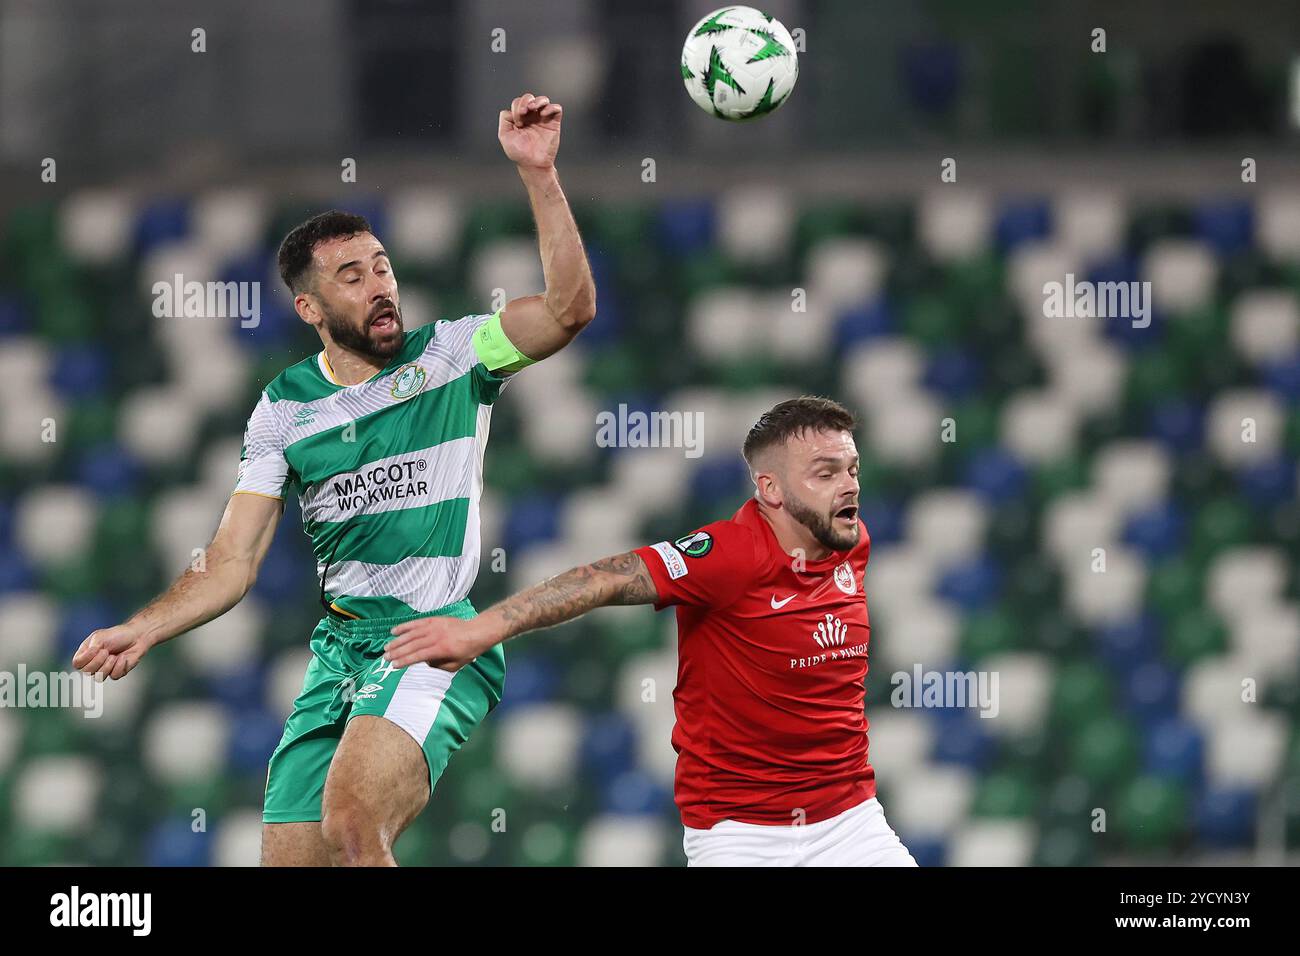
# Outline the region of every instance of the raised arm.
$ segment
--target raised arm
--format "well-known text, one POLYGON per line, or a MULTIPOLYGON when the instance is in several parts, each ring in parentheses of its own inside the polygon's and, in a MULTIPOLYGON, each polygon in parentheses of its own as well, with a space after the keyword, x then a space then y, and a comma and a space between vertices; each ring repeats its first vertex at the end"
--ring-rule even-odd
POLYGON ((426 617, 398 625, 392 632, 397 637, 386 646, 385 657, 400 667, 423 661, 454 672, 493 646, 524 632, 564 623, 600 606, 645 604, 657 601, 657 590, 641 557, 632 551, 572 569, 507 598, 467 622, 449 617, 426 617))
POLYGON ((250 493, 232 494, 217 530, 205 553, 200 569, 188 568, 168 589, 122 624, 94 631, 83 642, 71 661, 75 668, 100 679, 119 679, 132 669, 150 648, 221 615, 240 601, 253 584, 283 510, 283 500, 250 493))
POLYGON ((511 108, 500 112, 498 137, 507 156, 514 161, 527 192, 536 226, 545 283, 545 293, 509 300, 501 314, 502 331, 519 352, 533 360, 542 360, 567 345, 595 316, 595 286, 578 230, 560 184, 554 163, 559 144, 562 107, 545 97, 526 93, 512 101, 511 108))

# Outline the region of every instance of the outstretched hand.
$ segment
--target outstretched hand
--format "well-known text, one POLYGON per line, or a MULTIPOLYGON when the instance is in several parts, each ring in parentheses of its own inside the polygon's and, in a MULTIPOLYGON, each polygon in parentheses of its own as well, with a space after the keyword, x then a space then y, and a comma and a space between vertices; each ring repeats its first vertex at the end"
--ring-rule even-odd
POLYGON ((553 167, 559 146, 562 108, 547 97, 526 93, 513 100, 509 110, 500 111, 498 138, 508 158, 521 167, 543 169, 553 167))
POLYGON ((450 671, 456 671, 470 663, 497 643, 495 639, 480 633, 474 622, 443 616, 432 616, 404 622, 391 630, 396 637, 385 646, 384 658, 401 668, 421 662, 450 671))

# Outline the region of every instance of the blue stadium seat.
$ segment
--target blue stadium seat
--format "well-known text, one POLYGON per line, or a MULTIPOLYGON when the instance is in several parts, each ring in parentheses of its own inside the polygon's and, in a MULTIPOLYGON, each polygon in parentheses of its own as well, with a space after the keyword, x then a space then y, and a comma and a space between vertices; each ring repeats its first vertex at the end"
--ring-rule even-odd
POLYGON ((839 317, 835 329, 835 342, 837 349, 842 350, 857 343, 875 338, 892 334, 896 329, 896 319, 894 309, 887 297, 881 296, 871 303, 847 310, 839 317))
POLYGON ((266 671, 262 663, 257 660, 252 660, 227 672, 207 676, 206 685, 212 697, 218 701, 234 715, 243 714, 259 706, 265 695, 266 671))
POLYGON ((72 400, 84 400, 100 396, 108 386, 112 371, 108 353, 98 344, 72 344, 59 349, 54 358, 50 372, 49 381, 52 388, 62 397, 72 400))
POLYGON ((1262 380, 1267 387, 1275 391, 1286 401, 1293 404, 1300 402, 1300 355, 1292 355, 1266 364, 1261 370, 1262 380))
POLYGON ((1241 200, 1211 200, 1200 203, 1192 211, 1195 235, 1210 244, 1221 255, 1227 256, 1252 246, 1254 230, 1254 217, 1251 203, 1241 200))
POLYGON ((0 294, 0 336, 32 332, 35 326, 34 314, 17 295, 0 294))
POLYGON ((683 258, 708 250, 713 243, 716 221, 712 202, 705 200, 679 200, 663 203, 658 212, 658 235, 660 243, 666 251, 676 256, 683 258))
POLYGON ((1204 758, 1204 737, 1198 728, 1190 722, 1179 718, 1167 718, 1152 725, 1145 736, 1143 762, 1145 772, 1162 777, 1174 778, 1190 785, 1197 785, 1203 776, 1204 758))
POLYGON ((946 841, 938 837, 921 837, 899 834, 910 853, 920 867, 941 867, 946 865, 947 851, 946 841))
POLYGON ((179 198, 161 198, 153 201, 141 211, 136 223, 133 247, 133 253, 136 258, 143 257, 160 244, 185 238, 190 230, 190 210, 188 200, 179 198))
POLYGON ((1180 685, 1178 675, 1172 668, 1157 660, 1151 660, 1137 666, 1121 683, 1124 705, 1133 716, 1144 723, 1150 724, 1175 715, 1178 709, 1180 685))
POLYGON ((1247 787, 1209 787, 1199 794, 1193 805, 1193 826, 1199 838, 1209 845, 1221 847, 1248 847, 1254 842, 1257 793, 1247 787))
POLYGON ((1256 509, 1268 509, 1294 497, 1296 484, 1296 466, 1293 460, 1280 456, 1243 467, 1237 474, 1238 484, 1242 494, 1256 509))
POLYGON ((903 535, 904 510, 898 502, 889 499, 873 497, 859 500, 859 509, 860 517, 866 525, 873 546, 899 542, 903 535))
POLYGON ((963 481, 964 485, 995 504, 1018 498, 1024 493, 1028 471, 1014 454, 1000 447, 987 447, 976 452, 965 465, 963 481))
POLYGON ((610 780, 636 767, 637 734, 630 720, 621 712, 591 713, 581 745, 580 763, 585 772, 601 780, 610 780))
POLYGON ((558 521, 562 500, 559 495, 535 493, 513 499, 503 528, 504 544, 508 553, 539 543, 552 542, 558 533, 558 521))
POLYGON ((995 558, 985 555, 956 566, 943 574, 936 589, 936 593, 966 611, 978 610, 989 605, 997 599, 1002 583, 1002 568, 995 558))
POLYGON ((145 864, 152 867, 191 867, 206 866, 210 864, 212 837, 211 831, 193 832, 191 818, 178 816, 165 819, 154 826, 147 837, 145 864))
POLYGON ((934 736, 934 749, 930 757, 936 762, 961 766, 976 770, 983 770, 990 766, 997 753, 996 740, 981 727, 982 720, 974 710, 952 707, 932 709, 928 711, 939 727, 934 736))
POLYGON ((139 465, 126 449, 115 442, 105 441, 86 448, 80 454, 77 466, 77 478, 79 482, 100 496, 104 498, 130 494, 136 489, 140 475, 139 465))
POLYGON ((1101 627, 1095 632, 1095 644, 1098 655, 1105 664, 1117 673, 1130 673, 1143 664, 1159 657, 1161 650, 1161 626, 1154 614, 1145 613, 1126 621, 1118 622, 1101 627))
POLYGON ((602 811, 622 815, 651 815, 660 816, 672 810, 673 802, 671 790, 663 786, 643 770, 634 769, 623 772, 607 783, 602 792, 602 811))
POLYGON ((1123 533, 1123 541, 1142 553, 1150 560, 1156 560, 1175 554, 1183 545, 1186 522, 1182 509, 1174 501, 1166 501, 1131 516, 1127 521, 1123 533))
POLYGON ((99 599, 70 601, 62 607, 63 613, 57 631, 57 647, 61 660, 69 660, 86 637, 94 630, 115 625, 121 621, 117 609, 107 600, 99 599))
POLYGON ((1176 397, 1172 397, 1153 408, 1149 418, 1149 435, 1164 443, 1175 453, 1184 453, 1201 447, 1204 438, 1205 410, 1202 404, 1176 397))
POLYGON ((932 354, 924 374, 923 383, 927 388, 951 400, 958 401, 968 397, 980 387, 983 377, 983 371, 977 359, 969 352, 958 347, 947 347, 939 350, 932 354))
POLYGON ((508 712, 516 707, 550 701, 559 695, 560 673, 555 661, 538 653, 508 653, 506 664, 506 691, 496 709, 498 713, 508 712))
POLYGON ((283 735, 283 721, 267 710, 255 707, 232 715, 231 733, 229 738, 228 763, 234 771, 251 774, 265 774, 270 756, 283 735))
POLYGON ((1052 230, 1050 203, 1044 199, 1033 198, 1012 200, 998 210, 994 233, 997 246, 1006 253, 1022 243, 1048 237, 1052 230))

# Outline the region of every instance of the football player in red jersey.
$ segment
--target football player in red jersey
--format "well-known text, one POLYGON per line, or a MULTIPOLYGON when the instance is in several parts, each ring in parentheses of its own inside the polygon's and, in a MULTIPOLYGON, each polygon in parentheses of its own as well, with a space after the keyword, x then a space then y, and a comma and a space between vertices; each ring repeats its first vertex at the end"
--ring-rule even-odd
POLYGON ((674 699, 675 797, 685 829, 684 845, 689 865, 916 865, 885 820, 868 756, 865 684, 870 625, 862 582, 871 542, 858 513, 858 456, 853 437, 855 417, 833 400, 805 397, 777 404, 752 427, 742 449, 755 484, 755 495, 729 519, 715 522, 671 542, 664 541, 568 571, 501 601, 470 621, 431 617, 400 624, 384 654, 399 667, 423 662, 452 671, 464 666, 488 649, 523 632, 562 623, 600 606, 633 604, 676 605, 679 663, 674 699))

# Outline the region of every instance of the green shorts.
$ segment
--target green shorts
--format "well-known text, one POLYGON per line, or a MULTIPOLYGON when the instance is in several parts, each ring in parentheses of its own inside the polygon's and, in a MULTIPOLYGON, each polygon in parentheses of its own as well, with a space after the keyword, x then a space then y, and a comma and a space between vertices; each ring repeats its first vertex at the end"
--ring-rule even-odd
POLYGON ((500 702, 504 683, 504 653, 500 644, 454 674, 422 663, 398 669, 380 658, 396 624, 419 617, 445 615, 468 620, 477 612, 467 599, 425 614, 379 619, 323 618, 314 630, 310 644, 313 656, 279 744, 270 759, 264 805, 264 823, 313 822, 322 819, 322 799, 329 767, 348 720, 362 714, 381 716, 403 728, 421 745, 427 761, 431 791, 454 752, 464 744, 473 728, 500 702))

